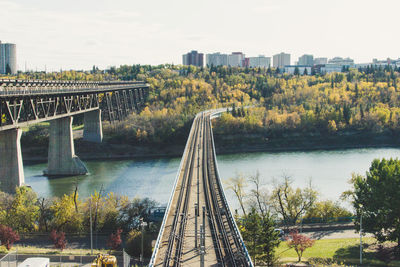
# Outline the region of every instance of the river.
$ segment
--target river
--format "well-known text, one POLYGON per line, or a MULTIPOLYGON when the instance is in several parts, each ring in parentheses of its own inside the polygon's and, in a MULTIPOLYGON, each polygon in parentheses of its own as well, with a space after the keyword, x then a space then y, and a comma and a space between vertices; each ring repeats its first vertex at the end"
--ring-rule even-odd
MULTIPOLYGON (((268 152, 252 153, 245 153, 217 156, 220 176, 223 181, 240 173, 247 175, 254 175, 258 170, 263 186, 270 190, 273 183, 281 181, 284 175, 291 177, 294 186, 303 187, 311 180, 312 184, 320 193, 320 199, 338 200, 342 192, 351 188, 348 181, 353 173, 365 174, 374 158, 381 158, 400 157, 400 149, 388 148, 369 148, 367 149, 354 149, 342 150, 272 153, 268 152)), ((61 196, 66 193, 72 193, 77 183, 80 197, 86 197, 96 190, 103 188, 104 192, 112 192, 131 197, 148 197, 157 201, 161 205, 165 205, 169 199, 181 158, 157 158, 159 159, 123 160, 102 160, 85 162, 91 174, 81 176, 50 179, 41 175, 47 164, 25 165, 25 180, 41 197, 61 196)), ((237 208, 238 204, 231 190, 226 190, 227 199, 233 209, 237 208)), ((249 185, 247 192, 251 189, 249 185)), ((343 205, 349 207, 345 202, 343 205)))

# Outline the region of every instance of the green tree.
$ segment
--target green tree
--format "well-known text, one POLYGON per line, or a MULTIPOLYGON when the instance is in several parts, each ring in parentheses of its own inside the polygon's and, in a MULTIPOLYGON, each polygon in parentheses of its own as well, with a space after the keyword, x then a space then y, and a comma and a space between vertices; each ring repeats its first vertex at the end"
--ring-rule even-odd
POLYGON ((9 75, 13 73, 12 72, 10 65, 8 63, 6 64, 5 73, 9 75))
POLYGON ((299 68, 296 66, 294 70, 294 75, 299 76, 300 74, 299 68))
POLYGON ((330 200, 325 200, 327 201, 321 201, 317 202, 309 209, 304 217, 306 219, 312 219, 316 218, 321 220, 323 222, 328 222, 335 221, 337 217, 338 218, 343 217, 349 217, 353 214, 346 209, 340 206, 339 202, 334 202, 330 200))
POLYGON ((359 230, 360 217, 362 214, 362 227, 364 232, 371 233, 381 242, 388 241, 396 241, 400 250, 400 164, 400 160, 396 159, 383 159, 381 160, 375 159, 372 163, 370 168, 365 177, 358 175, 353 175, 351 182, 354 188, 352 192, 345 193, 354 197, 352 202, 357 213, 357 219, 356 224, 359 230))
POLYGON ((32 189, 28 187, 23 186, 18 188, 17 186, 15 196, 9 199, 11 200, 6 207, 2 210, 0 210, 0 216, 2 223, 11 227, 18 232, 30 231, 34 231, 36 229, 37 225, 36 225, 39 214, 39 210, 36 193, 32 189))

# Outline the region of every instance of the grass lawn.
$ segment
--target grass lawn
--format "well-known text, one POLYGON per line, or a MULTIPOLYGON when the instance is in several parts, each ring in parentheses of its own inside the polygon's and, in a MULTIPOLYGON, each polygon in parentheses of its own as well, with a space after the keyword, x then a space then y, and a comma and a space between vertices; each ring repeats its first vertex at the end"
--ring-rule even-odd
MULTIPOLYGON (((302 261, 306 262, 312 258, 332 259, 336 262, 348 265, 355 264, 359 264, 359 238, 348 238, 346 239, 332 239, 316 240, 314 246, 306 250, 303 255, 302 261)), ((372 245, 376 243, 375 238, 363 238, 363 264, 375 266, 400 266, 400 261, 394 261, 389 264, 385 264, 385 263, 376 259, 376 251, 371 249, 372 245)), ((291 262, 297 262, 298 257, 294 249, 289 249, 286 242, 282 242, 276 252, 276 254, 280 259, 280 261, 284 263, 291 262)))
MULTIPOLYGON (((18 254, 47 254, 52 255, 50 254, 59 255, 59 254, 66 255, 90 255, 91 250, 89 249, 71 249, 67 247, 68 248, 64 249, 60 254, 60 250, 51 248, 42 248, 30 246, 22 246, 16 245, 12 247, 12 249, 8 252, 18 251, 18 254)), ((110 251, 106 250, 99 250, 93 249, 93 255, 95 255, 99 253, 107 253, 110 251)), ((8 253, 5 248, 4 246, 0 246, 0 254, 4 254, 8 253)))

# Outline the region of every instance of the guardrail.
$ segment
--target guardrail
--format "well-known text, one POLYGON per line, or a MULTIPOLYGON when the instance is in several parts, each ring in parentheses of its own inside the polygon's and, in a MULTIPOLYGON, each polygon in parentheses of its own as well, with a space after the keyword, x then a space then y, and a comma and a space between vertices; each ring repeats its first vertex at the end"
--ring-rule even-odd
MULTIPOLYGON (((175 189, 176 189, 180 174, 181 174, 183 164, 185 160, 189 143, 189 137, 188 139, 185 146, 184 153, 182 157, 175 181, 173 187, 168 203, 160 229, 155 246, 154 247, 153 253, 148 266, 153 267, 155 262, 156 257, 157 255, 161 240, 165 227, 166 222, 170 208, 171 208, 172 200, 176 191, 175 189)), ((191 129, 188 137, 192 136, 192 134, 194 130, 194 124, 192 124, 191 129)), ((195 116, 199 116, 200 113, 195 116)))
POLYGON ((52 87, 47 86, 41 87, 43 86, 16 86, 8 87, 0 86, 0 96, 28 95, 58 94, 68 93, 89 92, 95 92, 121 90, 129 88, 135 88, 148 87, 149 85, 145 83, 136 83, 134 84, 103 85, 81 86, 50 86, 52 87))
MULTIPOLYGON (((242 248, 245 253, 245 256, 248 262, 249 266, 254 266, 252 262, 251 258, 245 245, 242 237, 238 227, 235 221, 230 208, 226 199, 225 192, 221 182, 221 180, 219 176, 218 166, 215 147, 214 139, 212 131, 212 127, 210 124, 211 128, 211 137, 213 149, 213 154, 217 179, 220 189, 221 187, 222 194, 222 198, 226 207, 228 208, 229 218, 234 226, 235 233, 237 237, 239 237, 240 243, 241 241, 242 248)), ((215 118, 217 114, 219 114, 226 111, 228 109, 224 108, 226 109, 219 109, 215 111, 215 112, 211 114, 211 118, 215 118)), ((211 120, 210 123, 211 125, 211 120)))

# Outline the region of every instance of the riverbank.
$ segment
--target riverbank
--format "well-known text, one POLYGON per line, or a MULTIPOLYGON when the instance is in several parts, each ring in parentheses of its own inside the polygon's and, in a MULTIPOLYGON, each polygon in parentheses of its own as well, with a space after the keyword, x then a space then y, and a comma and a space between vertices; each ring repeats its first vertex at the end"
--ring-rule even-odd
MULTIPOLYGON (((329 150, 338 150, 368 148, 400 148, 400 136, 387 132, 380 134, 371 134, 357 133, 342 135, 327 136, 303 135, 293 134, 278 138, 266 138, 260 134, 237 135, 224 135, 216 134, 215 139, 216 151, 219 155, 245 153, 260 152, 285 152, 306 151, 329 150)), ((83 160, 106 160, 158 158, 181 157, 184 149, 184 141, 179 144, 143 144, 139 145, 123 144, 117 144, 108 142, 106 137, 103 143, 97 144, 84 141, 80 137, 75 140, 75 150, 77 155, 83 160)), ((23 145, 23 159, 26 164, 42 163, 47 161, 47 144, 41 144, 39 145, 23 145)))

